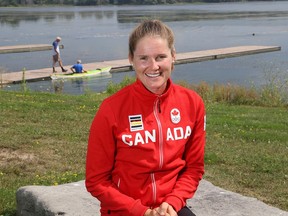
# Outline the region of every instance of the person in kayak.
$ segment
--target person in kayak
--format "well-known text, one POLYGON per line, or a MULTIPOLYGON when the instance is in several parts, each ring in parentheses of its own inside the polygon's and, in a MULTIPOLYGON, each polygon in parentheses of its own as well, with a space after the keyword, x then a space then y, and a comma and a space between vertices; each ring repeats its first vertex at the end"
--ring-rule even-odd
POLYGON ((73 65, 70 69, 73 73, 86 73, 87 71, 83 69, 83 65, 81 64, 81 60, 77 60, 77 63, 73 65))

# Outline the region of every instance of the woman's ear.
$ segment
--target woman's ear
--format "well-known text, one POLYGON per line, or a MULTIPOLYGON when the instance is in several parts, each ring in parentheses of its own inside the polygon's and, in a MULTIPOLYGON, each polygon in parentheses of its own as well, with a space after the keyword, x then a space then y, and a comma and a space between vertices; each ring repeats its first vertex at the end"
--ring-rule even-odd
POLYGON ((173 64, 176 60, 176 51, 174 47, 171 52, 172 58, 172 59, 173 64))
POLYGON ((129 63, 132 65, 133 63, 133 57, 130 53, 128 56, 129 63))
POLYGON ((173 71, 174 70, 174 66, 176 59, 176 53, 175 49, 173 49, 171 55, 172 53, 172 63, 171 70, 173 71))
POLYGON ((128 58, 130 65, 130 70, 134 70, 133 63, 133 58, 129 53, 128 58))

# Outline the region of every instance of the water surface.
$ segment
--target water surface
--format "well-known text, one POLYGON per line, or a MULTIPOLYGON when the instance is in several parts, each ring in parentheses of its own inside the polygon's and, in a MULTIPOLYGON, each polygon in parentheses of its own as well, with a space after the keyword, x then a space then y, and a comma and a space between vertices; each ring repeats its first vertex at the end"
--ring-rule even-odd
MULTIPOLYGON (((275 2, 258 2, 182 5, 152 6, 111 6, 77 7, 0 8, 0 46, 30 44, 51 44, 56 36, 61 36, 65 48, 61 52, 63 63, 69 67, 74 64, 77 59, 81 59, 85 63, 127 58, 128 52, 128 36, 139 20, 146 18, 156 18, 165 21, 174 31, 176 40, 175 44, 177 52, 186 52, 245 45, 255 45, 282 46, 282 51, 205 62, 177 65, 172 76, 174 80, 184 80, 195 83, 202 81, 210 83, 232 83, 248 85, 253 84, 260 85, 266 82, 265 77, 267 73, 276 73, 287 74, 288 65, 287 61, 288 15, 288 1, 283 1, 275 2)), ((21 68, 32 69, 51 67, 51 50, 38 52, 5 54, 0 54, 0 65, 6 72, 23 70, 21 68)), ((113 74, 112 78, 100 80, 94 79, 74 81, 65 81, 61 91, 74 94, 81 94, 86 89, 97 91, 104 90, 109 81, 119 82, 126 75, 133 76, 134 72, 127 73, 113 74)), ((29 83, 30 88, 39 91, 55 91, 55 84, 51 81, 42 81, 34 83, 29 83)), ((9 85, 8 89, 19 88, 19 85, 9 85)))

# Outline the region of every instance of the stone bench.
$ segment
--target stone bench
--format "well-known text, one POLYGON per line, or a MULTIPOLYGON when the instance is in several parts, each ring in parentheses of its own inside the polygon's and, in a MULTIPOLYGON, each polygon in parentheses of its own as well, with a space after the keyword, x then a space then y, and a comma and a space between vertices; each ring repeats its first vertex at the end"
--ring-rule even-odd
MULTIPOLYGON (((86 190, 83 180, 78 182, 54 186, 27 186, 19 188, 16 193, 17 205, 17 216, 54 216, 58 215, 71 216, 99 216, 99 201, 91 196, 86 190)), ((193 199, 188 200, 187 205, 198 216, 288 216, 288 212, 270 206, 254 198, 243 196, 239 194, 231 192, 215 186, 206 180, 202 180, 196 193, 193 199)))

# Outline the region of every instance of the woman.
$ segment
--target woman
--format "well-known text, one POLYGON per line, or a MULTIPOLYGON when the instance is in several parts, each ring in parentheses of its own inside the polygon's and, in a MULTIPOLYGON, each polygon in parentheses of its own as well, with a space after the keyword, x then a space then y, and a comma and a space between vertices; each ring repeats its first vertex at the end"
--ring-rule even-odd
POLYGON ((188 216, 194 215, 186 206, 186 200, 193 197, 204 171, 205 119, 205 111, 203 101, 195 92, 173 84, 170 78, 174 65, 175 58, 174 37, 172 31, 159 20, 149 20, 143 22, 134 29, 129 38, 129 60, 135 71, 137 79, 135 83, 126 87, 103 101, 91 125, 87 154, 86 175, 86 189, 101 202, 101 215, 134 216, 175 216, 179 215, 188 216))

